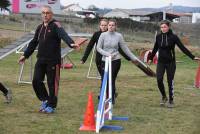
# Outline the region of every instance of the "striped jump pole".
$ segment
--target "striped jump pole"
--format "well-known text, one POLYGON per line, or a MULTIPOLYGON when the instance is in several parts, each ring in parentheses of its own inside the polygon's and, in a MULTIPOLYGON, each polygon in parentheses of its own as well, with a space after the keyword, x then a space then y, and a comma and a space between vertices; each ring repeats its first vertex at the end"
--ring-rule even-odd
POLYGON ((96 133, 99 133, 100 129, 118 130, 123 130, 123 127, 119 126, 105 125, 104 124, 106 120, 128 120, 128 117, 117 117, 113 116, 112 111, 113 111, 112 98, 112 67, 111 56, 107 57, 106 58, 105 63, 105 67, 103 79, 100 93, 100 97, 97 111, 96 122, 96 133), (109 88, 108 95, 106 94, 107 92, 107 85, 109 88))

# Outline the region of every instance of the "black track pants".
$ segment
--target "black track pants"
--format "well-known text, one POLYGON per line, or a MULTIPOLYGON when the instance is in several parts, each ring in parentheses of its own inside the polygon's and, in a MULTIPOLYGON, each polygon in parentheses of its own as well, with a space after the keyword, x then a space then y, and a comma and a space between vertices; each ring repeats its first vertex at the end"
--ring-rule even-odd
POLYGON ((169 99, 172 100, 173 100, 174 94, 174 78, 176 67, 176 66, 175 62, 173 62, 165 64, 166 63, 160 63, 160 61, 157 65, 157 71, 156 69, 157 77, 157 81, 158 87, 162 96, 165 97, 166 97, 165 89, 163 81, 163 77, 166 70, 167 78, 168 85, 169 91, 169 99))
POLYGON ((0 82, 0 90, 4 93, 2 94, 7 95, 8 91, 6 87, 0 82))
MULTIPOLYGON (((116 87, 115 83, 117 76, 118 73, 120 69, 121 65, 121 60, 120 59, 112 61, 112 98, 114 103, 115 99, 116 87)), ((102 65, 102 70, 101 74, 102 80, 103 82, 103 77, 105 65, 105 63, 103 60, 102 65)), ((107 87, 107 91, 108 93, 108 89, 107 87)))
POLYGON ((55 108, 56 108, 57 104, 58 89, 59 85, 60 73, 60 66, 59 64, 49 63, 43 63, 39 61, 37 61, 35 65, 34 77, 33 78, 32 84, 37 97, 38 97, 39 100, 42 101, 48 100, 48 106, 55 108), (48 89, 49 89, 47 93, 47 91, 45 85, 43 81, 44 81, 45 76, 46 74, 48 89))

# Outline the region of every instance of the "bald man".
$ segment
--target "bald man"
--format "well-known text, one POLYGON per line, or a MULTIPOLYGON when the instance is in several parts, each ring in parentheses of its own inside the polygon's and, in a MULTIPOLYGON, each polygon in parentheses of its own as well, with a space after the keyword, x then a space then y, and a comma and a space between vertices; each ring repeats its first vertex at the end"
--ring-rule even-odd
POLYGON ((29 44, 23 55, 20 57, 19 62, 20 63, 24 62, 34 51, 38 45, 37 61, 35 65, 35 67, 33 79, 32 83, 34 91, 35 91, 36 95, 41 102, 41 105, 39 109, 40 112, 48 113, 52 113, 54 112, 57 105, 58 95, 58 91, 60 75, 61 53, 61 38, 69 47, 74 48, 78 47, 78 45, 73 43, 75 42, 70 38, 61 25, 57 20, 53 19, 53 14, 52 10, 50 6, 45 5, 41 9, 41 14, 43 22, 39 25, 38 26, 35 32, 34 38, 32 40, 29 44), (47 79, 47 83, 49 92, 47 92, 44 82, 43 83, 46 74, 47 79))

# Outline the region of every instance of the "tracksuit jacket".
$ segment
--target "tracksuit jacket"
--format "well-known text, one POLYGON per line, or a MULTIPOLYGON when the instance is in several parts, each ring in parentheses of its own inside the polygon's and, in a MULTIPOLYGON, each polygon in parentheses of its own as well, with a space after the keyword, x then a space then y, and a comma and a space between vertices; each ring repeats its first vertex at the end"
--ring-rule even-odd
POLYGON ((29 44, 28 48, 25 50, 24 55, 27 58, 33 53, 37 46, 38 46, 38 51, 37 56, 38 60, 52 62, 60 63, 61 61, 61 39, 63 39, 68 46, 72 48, 73 47, 69 45, 74 43, 74 42, 65 32, 63 28, 61 26, 56 20, 51 20, 46 28, 44 25, 45 24, 40 24, 37 28, 33 39, 29 44))
POLYGON ((156 41, 151 55, 150 56, 150 60, 152 60, 158 50, 158 62, 156 71, 157 77, 157 81, 158 87, 162 96, 162 97, 166 97, 165 89, 163 81, 163 77, 166 70, 168 86, 169 90, 169 102, 172 102, 174 97, 174 78, 176 67, 175 47, 176 44, 181 50, 184 53, 192 59, 194 59, 195 56, 191 54, 191 53, 181 42, 177 35, 173 34, 172 30, 171 29, 166 33, 161 33, 156 36, 156 41))
POLYGON ((161 33, 156 36, 156 41, 151 55, 150 58, 152 60, 158 50, 159 57, 158 55, 158 62, 165 63, 169 63, 176 60, 175 57, 175 45, 177 45, 182 51, 183 52, 192 59, 194 59, 195 56, 191 54, 189 50, 185 47, 184 46, 181 42, 177 35, 173 34, 172 30, 170 28, 169 32, 165 33, 161 33))
POLYGON ((68 35, 61 26, 59 22, 55 20, 51 20, 46 27, 44 24, 40 24, 37 28, 34 37, 27 48, 24 52, 25 59, 26 58, 27 58, 33 53, 38 45, 37 61, 35 65, 33 80, 32 82, 33 88, 37 96, 40 101, 48 101, 47 106, 54 108, 56 108, 57 104, 57 100, 59 85, 60 74, 61 54, 61 38, 69 47, 73 47, 69 45, 74 43, 74 42, 68 35), (47 76, 47 81, 49 92, 47 92, 44 82, 43 83, 45 75, 47 76))

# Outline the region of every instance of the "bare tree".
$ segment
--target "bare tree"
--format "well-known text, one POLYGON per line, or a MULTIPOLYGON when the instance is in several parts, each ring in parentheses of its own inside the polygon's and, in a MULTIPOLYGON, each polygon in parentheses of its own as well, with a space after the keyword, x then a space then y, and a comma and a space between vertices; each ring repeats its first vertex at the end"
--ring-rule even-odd
POLYGON ((1 11, 4 10, 10 11, 8 7, 11 5, 10 1, 8 0, 0 0, 0 9, 1 11))

